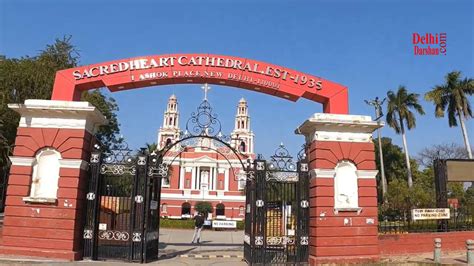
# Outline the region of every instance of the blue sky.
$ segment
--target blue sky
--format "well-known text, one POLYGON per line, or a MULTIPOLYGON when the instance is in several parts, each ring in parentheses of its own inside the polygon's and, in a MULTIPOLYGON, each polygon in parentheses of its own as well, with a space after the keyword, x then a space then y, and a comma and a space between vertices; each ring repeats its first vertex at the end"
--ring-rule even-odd
MULTIPOLYGON (((0 0, 0 53, 10 57, 33 55, 60 36, 72 35, 72 41, 79 48, 83 65, 136 56, 175 53, 209 53, 239 56, 281 65, 328 79, 349 86, 350 113, 372 115, 374 110, 364 104, 363 100, 385 95, 388 89, 395 89, 402 84, 411 91, 422 94, 443 80, 445 73, 459 69, 465 76, 474 77, 473 29, 473 1, 259 1, 155 1, 83 1, 72 3, 68 1, 12 1, 0 0), (447 56, 413 56, 412 32, 425 33, 447 32, 447 56)), ((231 131, 238 101, 243 96, 249 101, 252 128, 256 135, 256 150, 267 157, 283 141, 294 155, 303 143, 303 137, 294 135, 294 129, 313 114, 322 110, 320 104, 304 100, 295 103, 266 95, 235 88, 212 86, 209 98, 227 133, 231 131)), ((112 94, 120 106, 119 118, 124 136, 134 148, 156 140, 156 131, 162 123, 162 117, 168 96, 175 92, 180 102, 181 127, 203 97, 199 85, 176 85, 146 88, 112 94)), ((411 156, 431 144, 456 142, 462 144, 461 128, 448 128, 447 119, 434 119, 432 104, 421 101, 427 114, 417 119, 417 128, 408 133, 408 142, 411 156)), ((401 138, 386 126, 382 133, 401 145, 401 138)), ((474 124, 471 119, 467 124, 469 135, 474 143, 474 124)))

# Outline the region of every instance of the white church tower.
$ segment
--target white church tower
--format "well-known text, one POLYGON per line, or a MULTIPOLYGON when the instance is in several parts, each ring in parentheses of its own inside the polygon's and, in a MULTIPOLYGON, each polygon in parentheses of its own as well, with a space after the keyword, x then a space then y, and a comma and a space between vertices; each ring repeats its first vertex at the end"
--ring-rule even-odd
POLYGON ((248 153, 254 153, 254 133, 250 129, 250 117, 248 114, 248 107, 247 102, 243 97, 239 102, 237 109, 237 114, 236 114, 234 130, 232 131, 231 136, 232 141, 231 144, 234 148, 245 154, 248 153))
POLYGON ((178 102, 176 97, 173 93, 169 98, 166 111, 164 113, 163 126, 159 128, 158 137, 158 148, 161 149, 167 145, 174 143, 179 139, 180 130, 179 125, 179 119, 178 102))

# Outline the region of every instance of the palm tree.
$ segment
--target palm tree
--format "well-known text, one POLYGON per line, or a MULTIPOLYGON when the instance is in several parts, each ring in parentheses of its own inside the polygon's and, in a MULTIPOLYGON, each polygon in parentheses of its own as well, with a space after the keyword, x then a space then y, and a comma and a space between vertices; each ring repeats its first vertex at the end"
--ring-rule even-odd
POLYGON ((146 145, 146 154, 150 154, 157 151, 158 150, 158 146, 157 143, 153 142, 154 143, 148 143, 144 144, 146 145))
POLYGON ((433 89, 425 94, 425 99, 434 103, 435 105, 435 117, 444 117, 447 108, 449 127, 454 127, 458 125, 458 120, 461 125, 465 146, 468 153, 469 159, 473 158, 464 119, 466 119, 474 117, 472 111, 468 97, 474 93, 474 80, 470 78, 461 79, 461 72, 457 71, 453 71, 446 75, 444 84, 435 86, 433 89))
POLYGON ((407 168, 407 172, 408 186, 412 188, 413 182, 410 161, 406 138, 405 127, 409 130, 416 127, 416 120, 414 114, 410 109, 413 109, 423 116, 424 113, 423 108, 418 102, 419 94, 412 93, 408 93, 407 89, 403 86, 399 86, 398 90, 395 94, 392 90, 387 92, 387 96, 388 102, 386 120, 388 125, 394 129, 397 134, 402 134, 403 144, 407 168))

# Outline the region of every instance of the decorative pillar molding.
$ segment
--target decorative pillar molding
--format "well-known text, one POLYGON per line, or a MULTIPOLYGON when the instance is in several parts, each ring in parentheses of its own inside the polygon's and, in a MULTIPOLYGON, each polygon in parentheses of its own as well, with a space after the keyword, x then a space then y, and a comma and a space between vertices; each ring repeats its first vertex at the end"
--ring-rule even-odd
POLYGON ((196 173, 196 168, 198 167, 194 167, 192 168, 191 177, 191 182, 190 189, 193 190, 195 189, 195 185, 196 173))
POLYGON ((10 104, 9 107, 21 115, 13 155, 7 192, 3 234, 3 242, 0 248, 0 253, 13 255, 46 257, 73 260, 82 259, 83 219, 83 212, 88 176, 87 168, 91 147, 95 143, 94 134, 98 126, 105 124, 107 120, 97 109, 87 102, 52 101, 46 100, 26 100, 24 104, 10 104), (31 188, 38 183, 49 182, 42 173, 48 172, 49 166, 59 167, 59 177, 54 185, 58 188, 48 190, 40 197, 31 192, 31 188), (41 152, 46 150, 60 155, 56 164, 49 162, 43 165, 40 159, 41 152))
POLYGON ((224 191, 229 191, 229 171, 231 170, 230 168, 225 170, 224 179, 224 191))
POLYGON ((185 167, 183 166, 178 167, 180 168, 179 181, 179 185, 178 189, 183 190, 184 188, 185 171, 185 167))
POLYGON ((316 113, 296 129, 295 133, 305 135, 310 173, 310 231, 309 238, 310 250, 309 261, 311 265, 323 263, 342 263, 375 261, 379 259, 377 208, 377 194, 375 154, 372 139, 372 132, 382 126, 373 121, 370 116, 325 114, 316 113))

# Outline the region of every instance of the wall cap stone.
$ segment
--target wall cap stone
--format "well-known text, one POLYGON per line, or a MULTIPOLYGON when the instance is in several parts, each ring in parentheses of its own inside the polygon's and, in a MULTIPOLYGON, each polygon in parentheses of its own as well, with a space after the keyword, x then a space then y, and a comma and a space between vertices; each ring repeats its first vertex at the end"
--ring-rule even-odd
POLYGON ((347 115, 335 114, 319 113, 315 113, 295 130, 295 134, 304 134, 309 133, 315 130, 321 131, 338 132, 366 133, 371 133, 375 130, 384 126, 384 123, 381 121, 377 122, 372 120, 370 116, 358 115, 347 115))
POLYGON ((21 115, 19 126, 29 128, 53 128, 76 129, 84 129, 93 134, 99 125, 103 125, 107 123, 107 119, 98 109, 88 102, 57 101, 49 100, 25 100, 24 104, 8 104, 9 108, 14 110, 21 115))
POLYGON ((371 135, 373 131, 384 126, 383 121, 372 121, 371 116, 355 115, 327 114, 326 113, 316 113, 298 127, 295 131, 296 134, 305 135, 307 144, 313 141, 329 141, 352 142, 368 142, 372 141, 371 135))

